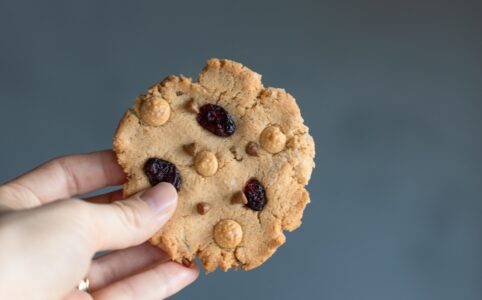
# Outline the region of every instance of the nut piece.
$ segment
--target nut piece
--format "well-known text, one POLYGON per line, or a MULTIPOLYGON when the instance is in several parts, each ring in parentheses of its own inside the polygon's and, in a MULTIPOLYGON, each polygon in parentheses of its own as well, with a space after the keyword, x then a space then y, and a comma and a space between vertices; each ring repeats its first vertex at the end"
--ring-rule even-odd
POLYGON ((239 191, 234 194, 233 195, 231 199, 231 203, 234 204, 241 204, 245 205, 249 202, 248 201, 244 193, 245 192, 239 191))
POLYGON ((245 150, 248 155, 253 156, 259 156, 259 147, 257 143, 255 142, 250 141, 246 146, 246 148, 245 150))
POLYGON ((281 151, 285 148, 286 141, 286 137, 285 135, 278 126, 267 126, 262 132, 260 136, 260 142, 262 147, 267 151, 273 154, 275 154, 281 151))
POLYGON ((195 143, 189 143, 191 144, 187 144, 183 145, 183 150, 187 153, 192 156, 195 156, 198 151, 199 146, 195 143))
POLYGON ((191 98, 186 104, 186 109, 191 112, 196 114, 199 113, 199 106, 197 102, 194 98, 191 98))
POLYGON ((242 240, 243 236, 243 232, 240 224, 233 220, 222 220, 216 224, 214 228, 214 240, 220 247, 230 249, 234 248, 239 245, 242 240))
POLYGON ((208 203, 204 202, 201 202, 197 204, 197 210, 199 214, 203 215, 205 214, 209 211, 211 207, 208 203))
POLYGON ((213 153, 209 151, 203 151, 198 153, 195 157, 195 159, 194 163, 196 171, 201 175, 205 177, 208 177, 213 175, 217 172, 218 166, 218 161, 214 153, 213 153))
POLYGON ((240 161, 244 160, 243 159, 242 154, 241 156, 240 152, 237 147, 233 145, 230 149, 230 151, 233 155, 235 160, 240 161))
POLYGON ((155 94, 144 100, 141 105, 140 110, 140 116, 145 123, 152 126, 158 126, 162 125, 167 122, 170 116, 170 107, 167 101, 158 95, 155 94))

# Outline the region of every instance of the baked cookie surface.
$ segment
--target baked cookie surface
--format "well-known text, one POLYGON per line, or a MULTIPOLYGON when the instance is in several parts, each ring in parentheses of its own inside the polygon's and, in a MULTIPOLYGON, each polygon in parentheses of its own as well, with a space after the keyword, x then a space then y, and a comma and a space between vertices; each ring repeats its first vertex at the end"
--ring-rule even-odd
POLYGON ((125 197, 131 195, 161 181, 171 182, 178 189, 179 197, 177 209, 168 223, 151 238, 151 243, 158 246, 168 253, 174 261, 186 264, 199 256, 207 273, 219 267, 225 271, 230 268, 254 269, 268 259, 285 240, 283 230, 293 230, 300 226, 304 208, 309 201, 309 195, 305 188, 314 166, 314 144, 293 97, 282 89, 263 87, 260 75, 238 63, 227 60, 210 59, 196 82, 186 77, 169 76, 135 101, 134 106, 125 113, 114 137, 114 149, 128 179, 124 186, 125 197))

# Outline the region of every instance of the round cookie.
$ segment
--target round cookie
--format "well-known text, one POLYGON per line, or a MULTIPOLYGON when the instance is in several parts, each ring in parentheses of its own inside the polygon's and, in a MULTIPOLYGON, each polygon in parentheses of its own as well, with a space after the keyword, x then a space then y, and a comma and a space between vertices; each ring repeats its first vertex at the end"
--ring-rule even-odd
POLYGON ((128 179, 124 186, 125 197, 133 194, 161 181, 173 182, 179 193, 178 207, 170 221, 151 238, 151 243, 158 246, 168 253, 175 262, 186 263, 200 257, 206 272, 214 271, 218 266, 225 271, 230 268, 254 269, 268 259, 285 240, 283 230, 293 230, 299 227, 304 209, 309 200, 309 195, 305 188, 314 166, 314 144, 293 97, 282 89, 263 87, 260 75, 238 63, 228 60, 210 59, 196 82, 186 77, 170 76, 150 89, 147 94, 137 98, 133 107, 126 112, 120 123, 114 138, 114 149, 128 179))

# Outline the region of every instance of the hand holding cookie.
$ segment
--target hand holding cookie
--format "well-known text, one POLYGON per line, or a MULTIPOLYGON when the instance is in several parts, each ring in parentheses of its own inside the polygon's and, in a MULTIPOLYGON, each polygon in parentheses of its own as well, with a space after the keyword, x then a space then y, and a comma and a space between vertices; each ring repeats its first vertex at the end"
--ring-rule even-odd
POLYGON ((0 297, 7 299, 118 299, 165 298, 175 293, 196 279, 199 272, 193 261, 198 255, 207 273, 219 268, 225 271, 231 268, 254 269, 268 259, 285 240, 284 230, 293 230, 299 227, 304 209, 310 199, 305 187, 309 180, 314 164, 314 144, 293 97, 281 89, 263 87, 260 75, 233 61, 212 59, 203 70, 197 82, 185 77, 170 76, 138 98, 122 119, 114 137, 114 152, 107 151, 55 159, 16 179, 0 186, 0 266, 0 297), (82 200, 73 197, 123 183, 125 189, 82 200), (89 278, 90 294, 74 288, 82 278, 89 278), (92 260, 97 251, 120 250, 92 260), (21 285, 30 282, 28 290, 21 285))
POLYGON ((126 179, 111 150, 88 154, 69 156, 53 160, 18 178, 0 186, 0 264, 2 268, 0 275, 0 299, 144 299, 165 298, 175 293, 196 279, 199 271, 194 264, 188 267, 174 262, 161 250, 144 242, 168 221, 177 205, 177 191, 170 183, 162 183, 123 199, 121 190, 82 200, 71 198, 109 186, 121 185, 126 179), (86 277, 90 283, 89 294, 75 289, 78 283, 86 277), (97 251, 122 249, 93 260, 91 259, 97 251))

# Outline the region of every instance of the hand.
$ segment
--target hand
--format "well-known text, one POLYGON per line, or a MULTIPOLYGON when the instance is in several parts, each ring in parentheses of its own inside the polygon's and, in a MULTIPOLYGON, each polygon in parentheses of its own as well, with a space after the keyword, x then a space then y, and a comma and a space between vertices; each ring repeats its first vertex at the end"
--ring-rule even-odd
POLYGON ((195 280, 199 272, 196 266, 188 268, 170 261, 168 256, 159 249, 144 242, 166 222, 175 210, 177 199, 176 190, 169 183, 163 183, 122 201, 121 190, 84 200, 70 198, 110 186, 119 185, 125 181, 122 170, 117 164, 112 150, 95 153, 63 157, 51 161, 16 179, 0 186, 0 299, 7 299, 158 299, 170 296, 195 280), (91 295, 75 290, 78 283, 85 277, 89 278, 91 295), (96 259, 91 260, 97 251, 122 249, 96 259))

